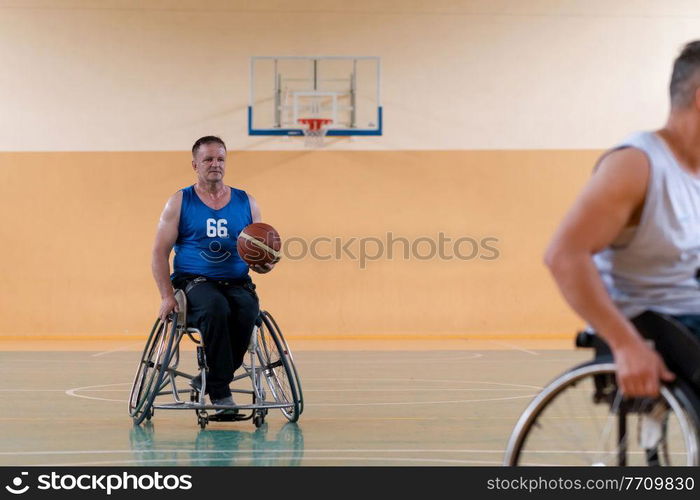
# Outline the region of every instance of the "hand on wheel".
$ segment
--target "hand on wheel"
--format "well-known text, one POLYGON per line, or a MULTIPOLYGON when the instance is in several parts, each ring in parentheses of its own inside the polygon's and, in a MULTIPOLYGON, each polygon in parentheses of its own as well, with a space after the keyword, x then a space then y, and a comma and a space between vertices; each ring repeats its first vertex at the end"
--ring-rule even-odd
POLYGON ((164 323, 167 319, 167 317, 170 313, 174 312, 179 313, 179 308, 177 302, 175 299, 174 295, 163 297, 158 316, 164 323))
POLYGON ((675 380, 675 375, 669 371, 660 355, 640 338, 627 345, 613 350, 616 366, 618 384, 623 394, 630 397, 655 397, 659 395, 660 381, 669 382, 675 380))

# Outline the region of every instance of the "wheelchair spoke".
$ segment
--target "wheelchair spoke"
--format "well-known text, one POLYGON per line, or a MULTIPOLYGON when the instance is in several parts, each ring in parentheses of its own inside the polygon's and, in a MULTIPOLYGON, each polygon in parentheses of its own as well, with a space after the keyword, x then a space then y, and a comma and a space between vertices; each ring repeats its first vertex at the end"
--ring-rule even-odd
MULTIPOLYGON (((614 451, 607 448, 613 434, 614 424, 620 422, 619 414, 620 410, 620 404, 622 401, 622 393, 617 390, 614 394, 614 398, 608 413, 608 417, 605 421, 602 430, 598 432, 597 450, 601 450, 600 454, 593 456, 592 465, 611 465, 604 455, 611 455, 614 451)), ((618 444, 625 438, 624 433, 618 433, 618 444)), ((618 431, 620 430, 618 425, 618 431)), ((618 458, 619 461, 619 453, 618 458)))
POLYGON ((269 390, 276 403, 288 405, 280 409, 290 421, 296 421, 301 413, 300 390, 295 384, 297 375, 291 370, 292 362, 288 350, 279 332, 275 330, 275 326, 270 320, 271 316, 264 313, 263 318, 263 323, 258 329, 258 355, 269 390))
POLYGON ((176 332, 176 324, 172 321, 162 322, 158 319, 153 328, 139 364, 129 399, 129 413, 137 424, 141 423, 145 418, 149 418, 152 413, 152 406, 155 398, 160 395, 169 381, 165 376, 168 366, 173 363, 173 357, 177 361, 177 356, 171 356, 173 343, 176 332))

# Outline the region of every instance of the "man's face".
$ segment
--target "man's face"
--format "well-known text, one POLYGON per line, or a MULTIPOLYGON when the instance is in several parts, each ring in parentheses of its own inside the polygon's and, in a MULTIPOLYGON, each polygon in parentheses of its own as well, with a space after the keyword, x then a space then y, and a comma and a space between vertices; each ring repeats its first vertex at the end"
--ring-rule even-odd
POLYGON ((192 162, 192 165, 197 174, 199 179, 206 182, 214 182, 223 180, 225 172, 226 150, 221 144, 215 143, 202 144, 198 149, 192 162))

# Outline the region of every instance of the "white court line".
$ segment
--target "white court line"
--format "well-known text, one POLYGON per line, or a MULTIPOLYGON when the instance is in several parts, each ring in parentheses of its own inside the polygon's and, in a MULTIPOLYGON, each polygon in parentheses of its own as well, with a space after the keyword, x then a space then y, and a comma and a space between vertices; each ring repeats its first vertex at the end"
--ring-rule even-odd
MULTIPOLYGON (((311 403, 305 402, 305 407, 337 407, 360 406, 394 406, 417 405, 446 404, 457 404, 487 402, 534 398, 535 394, 526 394, 528 395, 497 398, 458 400, 417 401, 399 402, 373 402, 351 403, 337 403, 317 402, 311 403)), ((128 401, 125 399, 115 399, 103 398, 92 396, 88 396, 76 394, 71 391, 65 391, 68 395, 80 398, 118 403, 123 404, 128 401)))
MULTIPOLYGON (((338 393, 344 392, 348 393, 359 392, 363 393, 368 392, 380 392, 385 393, 390 392, 394 393, 403 392, 487 392, 500 391, 498 392, 521 391, 524 389, 514 388, 510 389, 490 388, 451 388, 436 387, 432 388, 378 389, 365 389, 361 388, 355 389, 304 389, 303 393, 321 393, 325 392, 338 393)), ((129 392, 128 388, 122 389, 95 389, 86 392, 94 392, 103 393, 114 392, 118 393, 129 392)), ((62 389, 29 389, 28 392, 67 392, 62 389)), ((24 392, 24 389, 0 389, 0 392, 24 392)))
MULTIPOLYGON (((329 407, 366 406, 394 406, 417 405, 440 404, 457 404, 498 401, 531 398, 535 394, 527 394, 522 396, 516 396, 496 398, 456 400, 420 401, 396 402, 371 402, 349 403, 328 403, 324 402, 306 403, 306 406, 329 407)), ((128 385, 128 383, 116 383, 114 384, 106 384, 87 386, 69 389, 65 391, 65 395, 86 399, 122 403, 126 400, 105 398, 78 394, 78 391, 102 392, 94 389, 99 388, 123 385, 128 385)), ((403 379, 365 379, 375 382, 381 380, 385 381, 420 382, 448 382, 471 383, 485 384, 541 390, 541 387, 518 384, 476 381, 447 381, 424 379, 415 379, 411 380, 403 379)), ((333 380, 350 380, 356 382, 362 379, 319 379, 324 381, 333 380)), ((382 392, 393 392, 388 389, 382 392)))
MULTIPOLYGON (((411 359, 368 359, 357 356, 353 357, 353 365, 360 364, 375 364, 379 363, 383 364, 406 363, 435 363, 457 361, 471 360, 484 357, 484 353, 473 353, 469 355, 451 358, 424 358, 418 357, 411 359)), ((324 364, 336 364, 338 360, 330 359, 325 360, 305 360, 299 365, 324 364)))
POLYGON ((489 342, 504 347, 508 347, 512 350, 514 350, 525 353, 538 356, 540 355, 540 353, 517 346, 517 345, 506 342, 504 342, 489 340, 489 342))
MULTIPOLYGON (((303 449, 304 453, 462 453, 485 454, 501 454, 505 451, 501 449, 494 450, 482 449, 304 449, 300 447, 299 449, 249 450, 232 449, 228 450, 204 450, 182 449, 141 449, 135 450, 131 449, 111 450, 67 450, 33 451, 0 452, 0 456, 67 455, 137 454, 150 453, 220 454, 225 453, 233 454, 254 453, 274 454, 285 453, 297 453, 303 449)), ((611 451, 579 450, 528 450, 527 453, 540 454, 563 454, 578 455, 608 453, 611 451)), ((634 451, 630 453, 642 454, 642 451, 634 451)), ((684 454, 682 451, 670 454, 684 454)))
MULTIPOLYGON (((417 382, 440 383, 478 384, 484 384, 519 388, 526 389, 542 389, 542 387, 533 385, 508 383, 487 381, 453 380, 431 379, 417 379, 395 378, 370 378, 366 379, 350 378, 305 378, 304 381, 341 381, 354 382, 361 381, 376 382, 380 381, 389 382, 400 382, 413 383, 417 382)), ((126 382, 121 383, 107 384, 88 386, 72 389, 77 391, 97 387, 106 387, 122 385, 129 385, 132 383, 126 382)), ((119 390, 96 390, 90 392, 115 392, 119 390)), ((497 390, 495 389, 473 389, 476 390, 497 390)), ((381 389, 381 391, 386 391, 386 389, 381 389)))
POLYGON ((69 396, 80 398, 95 400, 99 400, 123 403, 127 400, 118 400, 103 398, 87 396, 77 394, 77 391, 86 390, 98 387, 107 387, 123 385, 131 385, 128 383, 116 383, 114 384, 104 384, 89 386, 80 387, 71 389, 65 390, 65 394, 69 396))
POLYGON ((315 378, 303 378, 302 381, 340 381, 355 382, 359 381, 378 382, 382 381, 389 382, 405 382, 409 383, 420 382, 426 382, 470 384, 488 384, 502 386, 516 387, 541 390, 544 387, 534 385, 509 383, 488 381, 460 380, 425 379, 389 378, 315 378))
POLYGON ((312 403, 314 404, 305 403, 305 406, 332 407, 363 406, 390 406, 413 405, 451 404, 457 404, 481 402, 503 401, 508 400, 531 398, 535 396, 535 394, 527 394, 529 395, 497 398, 462 400, 449 400, 427 401, 399 402, 364 403, 312 403))
MULTIPOLYGON (((311 457, 299 456, 300 451, 296 455, 282 456, 275 456, 274 460, 283 460, 288 459, 301 462, 318 461, 328 462, 328 461, 383 462, 418 463, 437 463, 471 465, 502 465, 502 461, 489 461, 446 459, 409 458, 393 457, 380 458, 376 457, 311 457)), ((195 462, 231 462, 233 457, 224 457, 220 458, 200 458, 170 459, 142 459, 87 462, 31 465, 35 467, 64 466, 82 466, 116 464, 134 464, 157 463, 171 462, 172 463, 184 462, 185 464, 195 462)), ((253 455, 246 457, 242 457, 251 459, 262 458, 266 460, 272 459, 263 453, 257 457, 253 455)))
POLYGON ((97 357, 109 354, 116 352, 124 351, 134 346, 141 346, 144 344, 142 343, 132 343, 127 345, 114 349, 97 353, 91 355, 91 357, 97 357))
MULTIPOLYGON (((334 393, 349 392, 380 392, 385 393, 389 392, 393 393, 398 392, 464 392, 511 391, 521 391, 524 389, 516 388, 503 389, 499 388, 486 388, 482 389, 478 388, 451 388, 436 387, 432 388, 425 388, 385 389, 366 389, 362 388, 354 389, 303 389, 303 393, 320 392, 330 392, 334 393)), ((102 393, 107 391, 98 391, 102 393)))
MULTIPOLYGON (((413 383, 418 382, 441 383, 479 384, 486 384, 527 389, 542 389, 542 386, 486 381, 456 380, 428 379, 385 378, 369 378, 365 379, 351 378, 304 378, 305 381, 340 381, 355 382, 360 381, 377 382, 381 381, 388 382, 402 382, 413 383)), ((106 387, 122 385, 129 385, 132 383, 126 382, 121 383, 94 385, 71 389, 76 391, 98 387, 106 387)), ((110 392, 115 390, 106 391, 102 390, 95 390, 91 392, 110 392)), ((494 389, 483 389, 486 390, 496 390, 494 389)), ((386 389, 381 390, 386 391, 386 389)))
POLYGON ((65 392, 65 390, 63 389, 0 389, 0 392, 65 392))
POLYGON ((17 363, 43 363, 61 363, 62 365, 71 364, 88 364, 105 363, 101 360, 91 360, 87 359, 77 360, 72 360, 69 362, 64 359, 15 359, 8 359, 1 361, 4 363, 10 363, 8 362, 17 363))

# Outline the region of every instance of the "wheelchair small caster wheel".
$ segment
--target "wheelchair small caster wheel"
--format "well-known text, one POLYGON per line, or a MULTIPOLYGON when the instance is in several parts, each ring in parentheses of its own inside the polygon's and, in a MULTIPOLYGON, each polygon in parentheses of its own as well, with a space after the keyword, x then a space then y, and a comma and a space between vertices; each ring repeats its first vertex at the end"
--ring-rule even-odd
POLYGON ((146 420, 149 421, 150 421, 153 416, 155 412, 156 411, 152 408, 150 408, 147 413, 146 416, 146 420))
POLYGON ((206 411, 202 411, 198 413, 198 425, 199 425, 201 429, 205 429, 209 421, 208 415, 206 411))
POLYGON ((264 423, 265 418, 263 414, 262 413, 258 413, 253 417, 253 422, 256 428, 260 428, 264 423))

